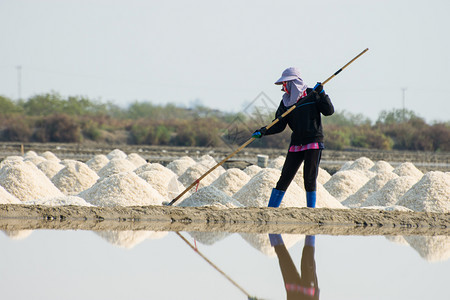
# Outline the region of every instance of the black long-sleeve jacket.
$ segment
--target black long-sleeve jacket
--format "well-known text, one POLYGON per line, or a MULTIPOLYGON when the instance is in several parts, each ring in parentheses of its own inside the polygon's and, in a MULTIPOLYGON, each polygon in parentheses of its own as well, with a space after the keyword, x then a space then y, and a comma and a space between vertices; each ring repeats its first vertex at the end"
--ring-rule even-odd
MULTIPOLYGON (((279 133, 285 129, 288 124, 292 131, 290 145, 304 145, 316 142, 323 142, 324 137, 321 119, 321 114, 328 116, 334 114, 334 108, 328 95, 324 93, 319 94, 309 87, 307 90, 307 95, 299 100, 296 104, 297 107, 291 112, 266 131, 265 135, 269 135, 279 133)), ((279 118, 284 113, 291 107, 285 107, 282 100, 276 112, 275 118, 279 118)))

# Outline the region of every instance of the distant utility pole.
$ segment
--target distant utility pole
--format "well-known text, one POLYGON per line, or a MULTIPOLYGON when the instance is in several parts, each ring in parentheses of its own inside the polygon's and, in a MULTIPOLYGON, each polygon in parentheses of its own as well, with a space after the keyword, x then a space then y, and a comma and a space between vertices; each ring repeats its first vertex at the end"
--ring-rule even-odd
POLYGON ((19 65, 15 68, 17 68, 18 76, 18 98, 20 101, 21 97, 21 82, 22 78, 20 77, 22 77, 21 73, 22 67, 23 66, 19 65))
POLYGON ((403 88, 402 89, 402 114, 403 122, 405 122, 405 114, 406 110, 405 103, 405 96, 407 88, 405 87, 403 88))

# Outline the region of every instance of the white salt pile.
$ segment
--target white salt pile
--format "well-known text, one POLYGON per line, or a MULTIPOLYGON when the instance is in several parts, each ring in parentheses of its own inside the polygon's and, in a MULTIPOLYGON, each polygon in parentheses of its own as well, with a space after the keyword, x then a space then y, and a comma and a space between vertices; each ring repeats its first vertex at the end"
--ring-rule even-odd
POLYGON ((24 202, 23 204, 35 205, 54 206, 74 205, 75 206, 92 206, 92 205, 88 203, 83 199, 79 197, 75 196, 57 196, 59 197, 54 197, 42 199, 37 199, 24 202))
POLYGON ((135 165, 128 160, 124 158, 112 158, 104 167, 98 171, 98 176, 101 178, 106 178, 112 175, 117 174, 124 172, 131 172, 136 169, 135 165))
MULTIPOLYGON (((204 174, 210 170, 210 168, 200 163, 196 163, 195 165, 189 167, 178 179, 185 187, 188 187, 204 174)), ((220 174, 216 172, 213 171, 200 181, 198 187, 199 189, 203 187, 208 186, 215 180, 220 176, 220 174)))
POLYGON ((390 164, 384 161, 378 161, 368 170, 375 173, 383 173, 392 172, 394 169, 390 164))
POLYGON ((41 198, 63 196, 63 194, 59 191, 45 174, 40 171, 33 163, 18 161, 11 165, 7 165, 7 164, 0 169, 0 185, 4 187, 6 191, 13 195, 22 201, 26 201, 41 198))
POLYGON ((40 155, 45 158, 47 160, 59 162, 60 160, 55 154, 49 151, 46 151, 40 155))
POLYGON ((124 172, 112 175, 99 181, 90 188, 77 195, 92 204, 99 206, 123 206, 146 205, 161 205, 165 199, 148 183, 133 172, 124 172))
POLYGON ((370 195, 362 205, 363 206, 388 206, 395 205, 400 197, 405 193, 417 182, 416 178, 409 176, 400 176, 400 177, 389 180, 382 188, 370 195))
POLYGON ((29 161, 36 165, 41 164, 39 163, 43 162, 47 160, 43 157, 41 156, 31 156, 23 159, 25 160, 23 161, 29 161))
POLYGON ((401 164, 392 171, 394 173, 400 176, 411 176, 415 178, 417 179, 415 180, 420 180, 421 177, 422 179, 423 173, 419 170, 410 162, 406 162, 401 164))
POLYGON ((12 195, 7 191, 0 185, 0 204, 21 204, 22 202, 16 197, 12 195))
POLYGON ((157 239, 162 238, 167 235, 167 232, 142 231, 136 230, 133 231, 129 230, 123 231, 101 231, 95 232, 100 236, 110 243, 116 246, 123 248, 130 249, 141 243, 147 239, 157 239))
POLYGON ((374 166, 374 162, 369 159, 370 158, 364 157, 360 157, 351 164, 348 168, 350 170, 357 170, 364 171, 368 170, 374 166))
POLYGON ((391 172, 386 172, 384 173, 379 173, 373 177, 365 184, 355 193, 347 197, 342 203, 344 205, 351 208, 356 208, 361 206, 365 202, 368 197, 382 188, 389 180, 393 179, 398 178, 398 175, 391 172))
POLYGON ((89 188, 96 183, 99 178, 96 172, 92 170, 84 163, 77 161, 76 162, 67 164, 67 166, 59 171, 51 180, 56 187, 66 195, 74 195, 79 193, 89 188))
POLYGON ((127 155, 126 159, 133 163, 134 164, 136 168, 146 164, 148 162, 138 154, 136 153, 132 153, 128 155, 127 155))
POLYGON ((376 210, 393 211, 398 211, 411 212, 412 210, 403 206, 395 205, 391 205, 393 206, 365 206, 360 208, 363 209, 372 209, 376 210))
POLYGON ((406 236, 403 238, 408 242, 410 246, 418 252, 421 257, 430 262, 447 261, 450 257, 450 236, 406 236))
POLYGON ((52 160, 46 160, 37 165, 38 169, 39 169, 50 179, 54 176, 61 170, 65 167, 65 166, 60 163, 60 162, 52 160))
POLYGON ((450 176, 442 172, 434 171, 425 174, 419 182, 418 182, 400 198, 397 204, 401 205, 416 211, 422 211, 444 213, 450 213, 450 176))
POLYGON ((285 161, 285 157, 283 156, 278 156, 278 157, 270 161, 267 167, 281 170, 285 161))
MULTIPOLYGON (((182 184, 178 182, 176 174, 170 170, 162 166, 165 169, 161 170, 155 169, 148 171, 138 173, 138 176, 145 180, 148 183, 156 190, 167 200, 173 200, 169 197, 173 194, 169 195, 170 191, 173 187, 168 185, 174 180, 175 180, 176 184, 177 191, 181 188, 182 184)), ((181 189, 184 190, 184 188, 181 189)))
POLYGON ((166 167, 174 172, 177 176, 181 176, 188 168, 196 164, 195 159, 194 161, 191 157, 185 156, 184 156, 180 158, 172 161, 166 167))
POLYGON ((106 155, 109 160, 116 159, 125 159, 127 156, 128 155, 119 149, 115 149, 106 155))
POLYGON ((232 208, 241 207, 242 205, 238 202, 226 194, 216 188, 212 186, 207 186, 200 189, 184 200, 177 205, 181 207, 196 207, 205 206, 221 208, 232 208))
POLYGON ((226 194, 231 197, 239 190, 250 180, 250 176, 249 176, 243 171, 239 169, 235 168, 231 168, 221 175, 211 185, 218 189, 226 194))
POLYGON ((339 171, 334 174, 324 185, 325 189, 333 196, 339 201, 344 201, 348 197, 353 194, 357 192, 369 179, 366 172, 362 172, 357 170, 346 169, 348 170, 339 171))
POLYGON ((167 170, 171 172, 170 174, 176 174, 172 172, 172 171, 162 165, 158 163, 147 163, 143 165, 142 165, 134 170, 134 172, 138 175, 139 175, 145 172, 149 171, 166 172, 167 170))
MULTIPOLYGON (((241 237, 254 248, 262 253, 267 256, 275 256, 276 254, 273 247, 271 246, 269 236, 268 234, 240 233, 241 237)), ((281 236, 285 246, 288 250, 290 248, 301 240, 302 240, 306 237, 304 235, 296 234, 282 234, 281 236)))
MULTIPOLYGON (((275 186, 280 176, 281 172, 280 170, 271 168, 264 168, 237 192, 233 196, 233 198, 243 205, 249 207, 267 207, 272 190, 275 186)), ((304 191, 293 181, 286 192, 280 207, 306 207, 306 196, 304 191)))
POLYGON ((354 161, 348 161, 344 163, 339 170, 340 171, 348 170, 351 165, 352 165, 354 161))
POLYGON ((109 163, 109 159, 105 156, 107 155, 100 154, 98 155, 96 155, 87 161, 86 164, 94 171, 98 173, 101 169, 109 163))
POLYGON ((0 162, 0 168, 4 167, 2 166, 9 164, 7 165, 13 164, 18 161, 23 161, 23 157, 21 156, 9 156, 0 162))
POLYGON ((29 158, 35 157, 39 155, 34 151, 30 150, 31 151, 27 151, 24 155, 24 159, 29 158))
POLYGON ((250 177, 252 177, 259 173, 262 169, 262 168, 256 165, 249 165, 251 166, 247 166, 243 171, 250 177))

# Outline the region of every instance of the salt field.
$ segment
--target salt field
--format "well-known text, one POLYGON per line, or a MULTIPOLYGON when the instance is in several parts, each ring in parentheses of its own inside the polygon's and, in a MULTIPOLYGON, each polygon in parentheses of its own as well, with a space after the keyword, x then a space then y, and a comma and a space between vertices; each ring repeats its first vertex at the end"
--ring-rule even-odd
POLYGON ((450 267, 450 236, 342 236, 316 235, 313 248, 305 243, 312 238, 297 234, 281 234, 282 245, 272 246, 268 234, 209 232, 126 231, 41 230, 3 231, 0 235, 2 270, 0 274, 0 286, 2 299, 214 299, 263 299, 287 299, 287 292, 282 273, 289 269, 300 276, 304 285, 310 275, 306 270, 306 265, 315 265, 315 273, 318 299, 445 299, 448 295, 448 278, 450 267), (287 259, 291 263, 285 264, 278 263, 287 259))
MULTIPOLYGON (((6 157, 0 164, 0 203, 7 204, 76 205, 90 205, 103 207, 146 205, 162 205, 170 201, 217 163, 212 156, 206 155, 194 159, 187 156, 175 159, 164 166, 156 162, 148 162, 136 153, 125 153, 119 149, 115 149, 105 155, 101 154, 90 157, 86 162, 59 158, 49 150, 40 154, 30 150, 23 155, 6 157)), ((450 212, 450 174, 438 171, 422 172, 409 161, 394 167, 384 161, 372 161, 364 156, 355 160, 344 163, 339 171, 331 175, 324 169, 319 169, 317 190, 318 194, 317 207, 339 209, 358 208, 446 213, 450 212)), ((281 156, 269 160, 267 167, 251 165, 242 170, 233 168, 227 170, 219 166, 182 197, 176 204, 180 206, 209 206, 223 209, 237 207, 266 207, 268 202, 271 190, 278 180, 285 158, 281 156)), ((287 190, 281 207, 306 207, 306 202, 301 169, 299 172, 287 190)))

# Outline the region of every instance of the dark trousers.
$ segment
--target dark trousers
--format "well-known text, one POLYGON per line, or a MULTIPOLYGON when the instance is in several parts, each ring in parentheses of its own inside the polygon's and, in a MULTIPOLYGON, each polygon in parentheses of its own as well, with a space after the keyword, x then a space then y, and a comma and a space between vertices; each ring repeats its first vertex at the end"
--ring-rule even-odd
POLYGON ((296 174, 300 166, 304 161, 303 177, 305 190, 309 192, 316 191, 316 181, 318 173, 322 149, 313 149, 297 152, 288 152, 285 162, 282 169, 281 175, 276 185, 276 189, 286 191, 296 174))

